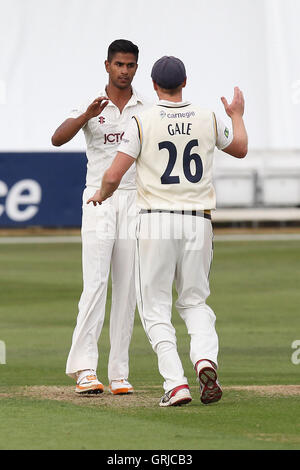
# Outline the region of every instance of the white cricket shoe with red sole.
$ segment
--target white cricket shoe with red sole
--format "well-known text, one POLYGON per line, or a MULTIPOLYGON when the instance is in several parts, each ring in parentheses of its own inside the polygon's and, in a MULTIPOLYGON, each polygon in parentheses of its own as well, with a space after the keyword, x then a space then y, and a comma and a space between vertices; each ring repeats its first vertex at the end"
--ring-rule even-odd
POLYGON ((185 385, 178 386, 168 392, 162 397, 160 401, 159 406, 163 407, 172 406, 180 406, 189 403, 192 399, 188 385, 184 384, 185 385))

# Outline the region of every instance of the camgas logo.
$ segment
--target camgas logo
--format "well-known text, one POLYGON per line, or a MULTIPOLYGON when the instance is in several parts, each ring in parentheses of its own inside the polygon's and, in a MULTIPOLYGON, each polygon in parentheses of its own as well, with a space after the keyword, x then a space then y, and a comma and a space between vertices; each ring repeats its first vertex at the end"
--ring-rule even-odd
POLYGON ((181 113, 168 113, 167 116, 168 118, 172 118, 176 119, 181 118, 188 118, 193 117, 195 116, 195 112, 193 111, 189 112, 181 113))
POLYGON ((196 116, 194 111, 182 113, 181 112, 177 113, 168 113, 168 114, 163 110, 161 110, 160 113, 161 120, 162 119, 166 117, 173 119, 184 118, 188 118, 196 116))

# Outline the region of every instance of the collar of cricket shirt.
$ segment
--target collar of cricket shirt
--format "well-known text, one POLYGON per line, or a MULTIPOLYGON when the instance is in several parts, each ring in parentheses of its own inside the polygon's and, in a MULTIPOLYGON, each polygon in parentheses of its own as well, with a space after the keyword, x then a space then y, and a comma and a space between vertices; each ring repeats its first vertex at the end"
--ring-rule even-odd
POLYGON ((172 108, 180 108, 185 107, 190 105, 191 103, 187 101, 178 102, 174 102, 167 100, 159 100, 159 103, 158 101, 157 106, 160 106, 172 108))
MULTIPOLYGON (((138 104, 139 103, 143 104, 145 100, 139 94, 135 89, 136 88, 132 87, 132 94, 129 100, 126 105, 126 107, 129 106, 134 106, 138 104)), ((99 96, 106 96, 106 86, 104 90, 104 91, 101 92, 99 96)), ((115 106, 114 103, 113 103, 109 101, 107 106, 115 106)))

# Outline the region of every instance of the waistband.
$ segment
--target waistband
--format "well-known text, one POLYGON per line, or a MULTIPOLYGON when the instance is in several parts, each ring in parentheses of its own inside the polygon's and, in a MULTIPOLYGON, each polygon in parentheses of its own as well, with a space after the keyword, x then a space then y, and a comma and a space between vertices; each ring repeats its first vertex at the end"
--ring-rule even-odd
POLYGON ((173 210, 153 209, 141 209, 139 214, 159 213, 167 213, 183 215, 189 215, 203 217, 207 219, 211 220, 211 211, 209 210, 202 211, 196 210, 191 210, 193 211, 187 210, 177 210, 171 211, 173 210))

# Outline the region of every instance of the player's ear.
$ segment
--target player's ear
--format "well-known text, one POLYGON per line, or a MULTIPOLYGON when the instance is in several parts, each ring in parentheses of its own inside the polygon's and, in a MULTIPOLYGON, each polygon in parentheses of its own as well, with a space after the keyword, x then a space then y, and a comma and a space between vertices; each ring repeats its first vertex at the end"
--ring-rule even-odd
POLYGON ((158 87, 157 83, 153 80, 152 79, 153 85, 153 87, 156 92, 158 88, 158 87))
POLYGON ((185 88, 186 87, 187 79, 187 77, 182 84, 182 88, 185 88))
POLYGON ((108 60, 105 60, 104 64, 105 66, 105 70, 106 68, 107 73, 109 73, 109 70, 110 64, 108 60))

